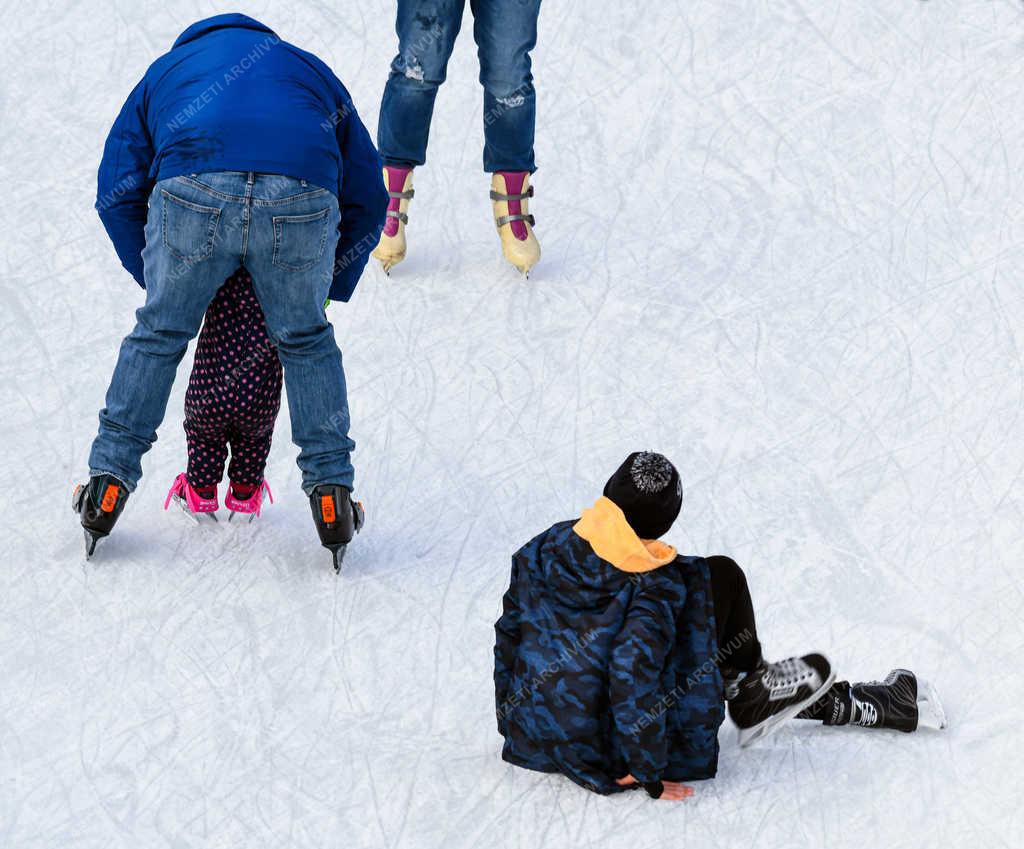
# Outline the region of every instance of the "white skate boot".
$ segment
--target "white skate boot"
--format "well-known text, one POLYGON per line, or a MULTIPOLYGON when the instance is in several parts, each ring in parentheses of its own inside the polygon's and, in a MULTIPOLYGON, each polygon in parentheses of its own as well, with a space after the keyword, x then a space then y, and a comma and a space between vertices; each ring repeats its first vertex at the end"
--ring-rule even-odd
POLYGON ((496 226, 498 230, 505 259, 527 277, 540 258, 541 250, 533 231, 534 217, 528 213, 529 200, 533 195, 533 187, 529 185, 530 174, 525 172, 497 172, 493 173, 490 195, 493 205, 496 226))
POLYGON ((410 201, 414 194, 412 186, 412 167, 384 166, 384 181, 390 197, 385 225, 379 243, 372 253, 373 257, 381 262, 384 272, 389 275, 392 268, 406 257, 406 243, 405 228, 408 222, 408 209, 410 201))

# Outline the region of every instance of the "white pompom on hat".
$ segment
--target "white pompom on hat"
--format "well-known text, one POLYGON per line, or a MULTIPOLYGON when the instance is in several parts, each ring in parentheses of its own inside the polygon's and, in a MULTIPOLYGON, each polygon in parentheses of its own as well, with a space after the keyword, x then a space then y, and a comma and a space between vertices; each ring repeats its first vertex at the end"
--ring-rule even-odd
POLYGON ((658 539, 670 529, 681 511, 683 496, 681 479, 674 465, 663 455, 653 452, 635 452, 630 454, 606 484, 603 494, 623 510, 627 521, 636 534, 642 539, 658 539))

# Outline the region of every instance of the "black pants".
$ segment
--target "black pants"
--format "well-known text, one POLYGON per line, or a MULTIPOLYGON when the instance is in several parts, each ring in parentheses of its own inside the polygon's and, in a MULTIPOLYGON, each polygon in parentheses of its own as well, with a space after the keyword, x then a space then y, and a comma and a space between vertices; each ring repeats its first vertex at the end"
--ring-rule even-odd
MULTIPOLYGON (((718 646, 718 665, 723 671, 744 672, 753 670, 761 659, 761 647, 757 636, 752 601, 744 572, 734 560, 725 556, 713 556, 706 559, 710 566, 711 580, 718 646)), ((821 720, 834 713, 832 707, 835 700, 847 701, 847 709, 843 714, 849 721, 849 681, 836 681, 822 697, 799 714, 799 718, 821 720)))
POLYGON ((224 283, 209 306, 197 344, 193 367, 185 397, 185 430, 188 448, 187 480, 192 487, 200 489, 217 485, 222 479, 230 445, 231 459, 228 472, 231 483, 258 487, 263 479, 282 393, 282 367, 268 334, 263 313, 254 291, 252 279, 244 268, 238 268, 224 283))
POLYGON ((725 556, 711 556, 706 559, 710 567, 711 586, 717 633, 719 666, 739 672, 753 670, 761 659, 761 648, 757 635, 752 601, 744 572, 734 560, 725 556))

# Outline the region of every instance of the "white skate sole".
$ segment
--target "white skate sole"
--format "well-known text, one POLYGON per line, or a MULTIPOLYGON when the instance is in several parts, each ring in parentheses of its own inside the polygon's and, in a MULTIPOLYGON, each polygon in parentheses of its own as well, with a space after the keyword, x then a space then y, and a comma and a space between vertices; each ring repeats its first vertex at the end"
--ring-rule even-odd
POLYGON ((930 682, 917 678, 918 693, 916 702, 918 711, 918 729, 925 728, 940 730, 946 728, 947 720, 943 707, 934 686, 930 682))
POLYGON ((739 729, 738 740, 740 747, 746 747, 759 740, 768 736, 778 729, 781 725, 798 714, 825 694, 835 681, 835 672, 830 670, 829 676, 818 689, 804 700, 796 703, 756 725, 746 729, 739 729))

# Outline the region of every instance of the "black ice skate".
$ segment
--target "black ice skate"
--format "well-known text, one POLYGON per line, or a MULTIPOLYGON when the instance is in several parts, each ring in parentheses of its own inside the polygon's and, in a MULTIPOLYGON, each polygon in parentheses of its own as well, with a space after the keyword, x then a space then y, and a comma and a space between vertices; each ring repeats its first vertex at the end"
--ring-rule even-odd
POLYGON ((346 551, 347 545, 364 524, 365 514, 361 504, 352 500, 350 490, 342 485, 325 484, 315 487, 309 498, 313 515, 322 545, 332 552, 335 571, 339 571, 346 551))
POLYGON ((834 682, 834 674, 828 660, 820 654, 809 654, 799 658, 788 658, 777 663, 767 664, 763 662, 752 672, 729 673, 725 675, 729 715, 739 729, 739 744, 744 747, 772 733, 783 723, 820 698, 834 682))
POLYGON ((114 476, 107 474, 91 476, 88 483, 77 485, 73 493, 72 508, 79 516, 85 535, 86 559, 90 559, 99 541, 109 535, 124 508, 129 492, 125 484, 114 476))
POLYGON ((908 733, 924 727, 938 729, 945 728, 946 718, 935 689, 928 682, 918 678, 909 669, 893 669, 884 680, 849 685, 845 682, 836 683, 828 693, 800 715, 822 720, 825 725, 852 725, 870 728, 890 729, 908 733))

